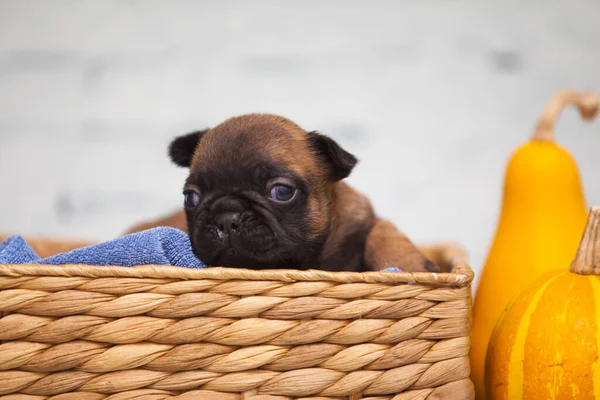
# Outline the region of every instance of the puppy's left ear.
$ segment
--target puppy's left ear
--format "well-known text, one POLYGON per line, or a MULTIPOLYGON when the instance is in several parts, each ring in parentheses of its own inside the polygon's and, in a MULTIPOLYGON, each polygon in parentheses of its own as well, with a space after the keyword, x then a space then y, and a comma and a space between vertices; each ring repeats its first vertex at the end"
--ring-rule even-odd
POLYGON ((325 163, 330 173, 331 178, 335 181, 341 180, 349 176, 352 170, 356 165, 358 161, 356 157, 342 148, 339 144, 329 137, 314 131, 308 133, 308 139, 310 144, 318 155, 325 163))
POLYGON ((177 165, 181 167, 189 167, 195 150, 201 138, 209 129, 189 133, 188 134, 176 137, 169 145, 168 153, 171 160, 177 165))

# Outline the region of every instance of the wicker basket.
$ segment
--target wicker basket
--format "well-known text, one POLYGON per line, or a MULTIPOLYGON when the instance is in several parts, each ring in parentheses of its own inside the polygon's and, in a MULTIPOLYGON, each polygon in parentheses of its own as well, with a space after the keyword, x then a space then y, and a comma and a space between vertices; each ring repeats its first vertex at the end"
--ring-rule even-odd
MULTIPOLYGON (((217 268, 199 270, 154 266, 124 267, 0 265, 0 399, 42 400, 151 399, 262 400, 314 399, 377 400, 426 399, 473 399, 474 395, 468 360, 472 273, 460 248, 449 246, 423 248, 429 257, 445 269, 443 273, 334 273, 319 271, 259 271, 217 268)), ((52 255, 52 247, 35 242, 34 247, 52 255)))

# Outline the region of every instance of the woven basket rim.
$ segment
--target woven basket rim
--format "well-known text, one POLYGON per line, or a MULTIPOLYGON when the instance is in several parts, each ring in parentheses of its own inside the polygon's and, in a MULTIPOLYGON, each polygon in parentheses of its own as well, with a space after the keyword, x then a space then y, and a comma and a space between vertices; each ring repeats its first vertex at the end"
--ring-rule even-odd
POLYGON ((56 266, 52 265, 34 265, 30 264, 12 265, 2 264, 0 268, 0 276, 52 276, 100 278, 104 277, 181 279, 246 280, 263 281, 267 280, 288 282, 301 281, 328 281, 342 283, 355 283, 359 282, 372 283, 406 283, 447 284, 462 286, 469 284, 473 278, 473 274, 467 266, 459 272, 443 273, 418 272, 414 273, 404 272, 333 272, 317 270, 253 270, 216 267, 211 267, 200 269, 155 265, 145 265, 129 267, 115 266, 67 265, 56 266))
POLYGON ((99 278, 108 277, 174 279, 195 280, 200 279, 227 280, 280 281, 284 282, 303 281, 327 281, 341 283, 415 283, 456 286, 460 287, 469 285, 475 276, 467 262, 465 252, 456 245, 446 245, 444 246, 430 246, 426 249, 443 253, 442 257, 453 267, 451 272, 432 273, 428 272, 348 272, 344 271, 336 272, 317 270, 293 270, 289 269, 269 270, 260 270, 240 269, 225 267, 210 267, 201 269, 156 265, 143 265, 130 267, 116 266, 69 265, 0 264, 0 276, 50 276, 99 278))

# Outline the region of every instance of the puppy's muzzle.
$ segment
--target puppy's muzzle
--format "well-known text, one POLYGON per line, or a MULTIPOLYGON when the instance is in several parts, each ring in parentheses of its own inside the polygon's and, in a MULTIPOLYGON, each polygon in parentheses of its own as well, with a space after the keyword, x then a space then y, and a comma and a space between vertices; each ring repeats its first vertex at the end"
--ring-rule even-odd
POLYGON ((242 221, 242 215, 247 207, 249 205, 243 200, 233 196, 225 196, 216 200, 211 206, 211 222, 220 238, 224 238, 240 232, 242 221))
POLYGON ((222 212, 215 216, 214 221, 216 227, 220 235, 228 235, 239 230, 241 222, 241 213, 233 211, 225 211, 227 212, 222 212))

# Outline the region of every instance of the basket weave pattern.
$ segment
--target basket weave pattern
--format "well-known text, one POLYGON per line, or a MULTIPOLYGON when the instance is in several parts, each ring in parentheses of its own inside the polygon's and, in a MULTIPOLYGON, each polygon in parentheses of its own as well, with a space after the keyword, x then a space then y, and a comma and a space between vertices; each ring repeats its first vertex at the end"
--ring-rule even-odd
POLYGON ((194 270, 172 267, 143 266, 130 268, 118 267, 7 265, 0 267, 0 399, 42 400, 141 399, 268 400, 309 399, 392 400, 411 399, 473 399, 473 388, 469 376, 469 341, 472 271, 452 248, 425 248, 429 256, 454 268, 448 273, 356 273, 313 271, 256 271, 216 268, 194 270))

